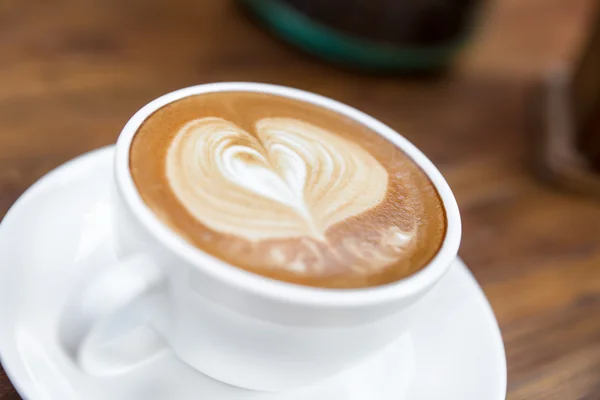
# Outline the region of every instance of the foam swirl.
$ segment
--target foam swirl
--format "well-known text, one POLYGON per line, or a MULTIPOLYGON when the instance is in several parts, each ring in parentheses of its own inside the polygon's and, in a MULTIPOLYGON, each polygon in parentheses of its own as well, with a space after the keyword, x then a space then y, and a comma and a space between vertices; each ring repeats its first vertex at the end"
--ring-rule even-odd
POLYGON ((255 123, 256 136, 221 118, 205 117, 188 122, 178 131, 169 148, 166 159, 166 176, 171 189, 188 212, 209 228, 224 234, 234 235, 253 242, 269 239, 307 237, 325 243, 327 229, 335 224, 356 216, 380 204, 387 192, 388 178, 387 171, 373 156, 359 145, 312 124, 294 118, 262 118, 255 123))

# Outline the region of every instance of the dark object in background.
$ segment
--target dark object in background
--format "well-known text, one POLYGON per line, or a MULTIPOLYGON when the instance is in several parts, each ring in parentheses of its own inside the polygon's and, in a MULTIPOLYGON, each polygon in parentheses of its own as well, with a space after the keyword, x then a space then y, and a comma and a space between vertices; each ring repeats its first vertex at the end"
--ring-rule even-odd
POLYGON ((586 49, 580 62, 577 66, 571 82, 570 99, 573 109, 573 122, 576 135, 576 146, 578 151, 582 153, 596 173, 600 174, 600 5, 598 5, 598 13, 586 49))
POLYGON ((373 69, 395 69, 415 71, 437 69, 446 66, 465 42, 472 28, 477 11, 484 0, 239 0, 250 10, 270 29, 286 40, 322 58, 349 66, 373 69))
POLYGON ((591 193, 600 197, 600 4, 599 4, 585 47, 575 66, 554 72, 548 77, 541 94, 542 127, 536 160, 543 176, 560 185, 580 192, 591 193))

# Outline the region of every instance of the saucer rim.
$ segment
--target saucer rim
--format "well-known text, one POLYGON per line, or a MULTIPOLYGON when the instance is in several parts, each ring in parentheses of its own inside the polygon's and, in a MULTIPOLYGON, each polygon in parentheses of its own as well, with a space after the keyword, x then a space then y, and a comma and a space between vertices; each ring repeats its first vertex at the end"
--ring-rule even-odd
MULTIPOLYGON (((7 223, 18 215, 20 211, 24 208, 40 194, 49 187, 55 185, 62 174, 67 173, 71 175, 64 180, 73 179, 76 174, 84 174, 94 167, 93 163, 101 161, 103 157, 108 156, 114 157, 114 145, 108 145, 82 154, 58 166, 44 175, 21 194, 9 209, 0 222, 0 241, 4 239, 7 223), (85 168, 77 169, 72 167, 84 162, 89 164, 85 168)), ((490 341, 495 344, 490 352, 497 363, 496 367, 500 373, 494 378, 501 389, 495 398, 488 400, 505 400, 507 393, 507 365, 505 348, 498 322, 483 289, 460 256, 457 256, 449 269, 456 268, 462 270, 470 281, 469 285, 473 287, 472 301, 478 301, 482 313, 478 317, 485 321, 490 337, 490 341)), ((24 398, 33 400, 38 393, 35 390, 35 382, 25 375, 18 375, 15 368, 10 366, 20 362, 17 351, 11 352, 6 349, 11 340, 4 340, 10 337, 10 330, 15 328, 15 324, 3 324, 4 328, 0 327, 0 363, 6 375, 18 394, 24 398)), ((0 303, 0 316, 8 315, 9 303, 4 304, 0 303)), ((5 274, 10 267, 0 265, 0 275, 5 274)), ((438 283, 443 285, 444 277, 438 283)))
MULTIPOLYGON (((10 207, 0 221, 0 240, 3 242, 7 224, 24 208, 47 188, 57 184, 62 174, 71 174, 67 179, 73 179, 76 174, 84 174, 93 167, 92 162, 100 162, 105 155, 114 152, 114 145, 107 145, 81 154, 57 166, 43 175, 24 191, 10 207), (72 167, 83 162, 89 163, 86 169, 78 170, 72 167)), ((17 355, 13 358, 6 355, 13 355, 5 347, 10 336, 10 328, 16 329, 16 324, 1 324, 0 329, 0 366, 18 394, 24 399, 33 400, 38 393, 35 389, 34 382, 25 375, 18 376, 14 368, 6 365, 23 364, 17 355)), ((10 304, 0 301, 0 318, 4 321, 8 320, 10 304)), ((9 266, 0 264, 0 276, 7 274, 9 266)), ((4 281, 0 279, 0 288, 4 281)))
MULTIPOLYGON (((454 262, 454 267, 462 269, 466 274, 471 283, 474 287, 473 296, 477 291, 477 297, 480 305, 483 309, 480 318, 485 320, 486 325, 490 328, 490 335, 494 334, 493 341, 495 344, 493 352, 495 352, 494 358, 498 360, 498 365, 501 376, 498 376, 500 386, 504 389, 499 392, 497 399, 488 399, 491 400, 506 400, 508 393, 508 377, 506 351, 504 342, 499 324, 490 302, 485 293, 482 287, 464 261, 458 254, 454 262)), ((439 283, 443 284, 443 280, 439 283)))

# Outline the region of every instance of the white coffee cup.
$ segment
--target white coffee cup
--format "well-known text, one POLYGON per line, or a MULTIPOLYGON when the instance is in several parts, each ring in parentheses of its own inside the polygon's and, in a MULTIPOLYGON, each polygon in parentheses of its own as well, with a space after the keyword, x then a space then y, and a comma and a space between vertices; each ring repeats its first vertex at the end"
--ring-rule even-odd
MULTIPOLYGON (((215 83, 185 88, 160 97, 139 110, 124 127, 117 142, 114 169, 114 188, 110 206, 114 219, 114 236, 120 261, 114 265, 109 265, 75 290, 64 310, 59 329, 60 339, 65 349, 79 365, 88 337, 96 330, 127 310, 127 315, 138 312, 146 325, 156 331, 177 357, 195 369, 217 380, 243 388, 266 391, 278 391, 305 385, 328 377, 376 353, 399 337, 415 317, 416 303, 442 278, 457 255, 461 233, 460 215, 453 194, 439 171, 416 147, 386 125, 353 108, 322 96, 291 88, 257 83, 215 83), (407 278, 382 286, 359 289, 326 289, 300 286, 259 276, 227 264, 188 243, 160 221, 142 200, 134 184, 129 167, 130 146, 138 128, 154 111, 170 103, 191 95, 227 91, 246 91, 267 93, 297 99, 336 111, 369 127, 399 147, 417 163, 434 184, 443 202, 447 219, 447 231, 440 250, 426 267, 407 278)), ((140 353, 148 359, 158 350, 155 345, 140 353)))

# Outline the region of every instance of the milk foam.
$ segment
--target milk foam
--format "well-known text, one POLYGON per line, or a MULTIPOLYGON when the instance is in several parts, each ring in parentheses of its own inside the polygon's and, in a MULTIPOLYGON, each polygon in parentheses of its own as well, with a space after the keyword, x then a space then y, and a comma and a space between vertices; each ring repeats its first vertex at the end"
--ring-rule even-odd
POLYGON ((359 215, 381 203, 386 196, 388 181, 387 171, 372 155, 360 146, 329 131, 298 119, 288 118, 262 118, 255 123, 256 136, 222 118, 206 117, 194 120, 184 125, 177 133, 169 148, 166 159, 166 175, 170 186, 178 199, 191 215, 208 227, 221 233, 238 236, 252 242, 275 239, 307 237, 325 244, 327 229, 333 225, 359 215))

